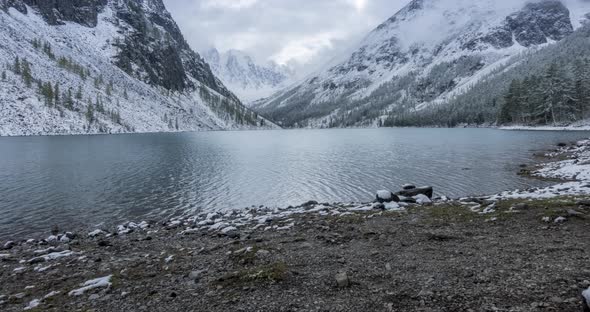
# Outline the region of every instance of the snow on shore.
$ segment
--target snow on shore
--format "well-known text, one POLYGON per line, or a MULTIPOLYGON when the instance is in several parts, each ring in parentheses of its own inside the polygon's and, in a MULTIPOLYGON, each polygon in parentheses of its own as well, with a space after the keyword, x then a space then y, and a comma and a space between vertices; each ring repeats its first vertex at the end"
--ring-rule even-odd
POLYGON ((550 179, 558 179, 566 181, 554 185, 543 188, 536 188, 525 190, 506 191, 487 198, 491 200, 506 199, 541 199, 552 198, 560 196, 590 195, 590 139, 577 142, 575 146, 566 147, 562 147, 556 152, 549 153, 545 156, 552 157, 567 155, 567 159, 559 161, 550 162, 540 165, 539 168, 531 173, 533 176, 550 179))

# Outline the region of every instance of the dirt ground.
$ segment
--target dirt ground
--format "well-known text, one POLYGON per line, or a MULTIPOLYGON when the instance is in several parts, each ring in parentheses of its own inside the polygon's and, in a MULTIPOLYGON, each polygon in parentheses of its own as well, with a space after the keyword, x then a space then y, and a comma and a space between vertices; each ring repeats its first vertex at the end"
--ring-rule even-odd
POLYGON ((172 228, 154 224, 147 229, 110 237, 78 235, 67 243, 18 243, 13 248, 0 252, 0 311, 21 311, 37 298, 32 311, 582 311, 581 292, 590 286, 590 209, 578 203, 581 198, 561 197, 556 199, 531 201, 516 207, 517 201, 500 201, 495 212, 488 214, 473 213, 467 206, 454 202, 410 208, 401 212, 366 211, 335 217, 311 213, 291 217, 296 226, 286 230, 240 229, 229 237, 202 231, 183 236, 181 227, 172 228), (91 289, 78 296, 68 294, 86 281, 110 275, 110 285, 91 289), (72 250, 75 254, 51 260, 30 260, 38 256, 33 251, 52 247, 54 253, 72 250), (566 217, 562 222, 554 222, 560 216, 566 217), (52 292, 60 292, 45 299, 52 292))

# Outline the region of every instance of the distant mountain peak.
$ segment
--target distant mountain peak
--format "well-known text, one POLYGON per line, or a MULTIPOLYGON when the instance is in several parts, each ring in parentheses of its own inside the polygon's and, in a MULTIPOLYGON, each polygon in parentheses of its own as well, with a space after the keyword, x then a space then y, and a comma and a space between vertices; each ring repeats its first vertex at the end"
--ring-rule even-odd
POLYGON ((204 58, 209 64, 212 70, 228 87, 232 92, 236 93, 241 100, 247 103, 269 96, 281 88, 286 86, 293 78, 295 74, 293 70, 286 66, 279 65, 274 62, 270 61, 266 63, 259 63, 254 58, 243 51, 235 49, 231 49, 224 52, 220 52, 215 48, 211 48, 202 54, 204 58))

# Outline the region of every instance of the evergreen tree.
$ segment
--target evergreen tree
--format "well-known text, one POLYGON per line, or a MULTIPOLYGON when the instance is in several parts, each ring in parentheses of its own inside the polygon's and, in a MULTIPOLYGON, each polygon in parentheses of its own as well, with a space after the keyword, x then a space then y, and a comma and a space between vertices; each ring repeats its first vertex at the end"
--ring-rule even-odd
POLYGON ((3 70, 1 76, 2 81, 6 81, 7 77, 6 72, 7 71, 3 70))
POLYGON ((520 82, 515 79, 511 83, 507 93, 504 99, 504 103, 501 108, 498 119, 498 124, 506 124, 510 123, 515 122, 518 117, 520 110, 521 97, 520 92, 520 82))
POLYGON ((54 99, 54 103, 55 105, 59 105, 60 103, 60 89, 59 82, 56 82, 53 91, 54 99))
POLYGON ((47 83, 43 84, 43 88, 42 93, 44 97, 46 105, 51 107, 53 105, 54 93, 52 86, 50 82, 45 82, 47 83))
POLYGON ((20 75, 21 73, 21 63, 19 58, 18 55, 15 59, 14 63, 13 70, 15 74, 20 75))
POLYGON ((91 103, 87 107, 86 116, 87 122, 88 120, 89 125, 93 123, 95 119, 94 114, 94 110, 91 103))
POLYGON ((113 81, 111 80, 107 86, 106 91, 107 96, 109 96, 109 98, 112 94, 113 88, 113 81))
POLYGON ((128 100, 128 95, 126 87, 124 90, 124 95, 123 93, 124 99, 128 100))
POLYGON ((22 74, 23 81, 24 81, 26 86, 29 87, 31 87, 32 81, 33 79, 29 63, 28 62, 25 58, 22 62, 21 70, 22 74))
POLYGON ((65 107, 71 110, 73 110, 74 106, 74 102, 71 88, 68 88, 68 90, 66 94, 65 93, 63 97, 64 99, 64 103, 65 107))
POLYGON ((82 101, 83 95, 82 86, 80 85, 79 84, 78 89, 76 93, 76 99, 80 101, 81 99, 82 101))

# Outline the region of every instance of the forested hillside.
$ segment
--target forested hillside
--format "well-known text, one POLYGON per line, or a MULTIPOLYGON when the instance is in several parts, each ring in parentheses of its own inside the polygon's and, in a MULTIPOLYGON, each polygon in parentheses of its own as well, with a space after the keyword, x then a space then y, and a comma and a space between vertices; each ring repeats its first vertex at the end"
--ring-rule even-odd
POLYGON ((468 125, 506 125, 510 124, 535 125, 567 124, 576 121, 590 118, 590 26, 584 26, 562 41, 533 52, 524 53, 515 57, 506 64, 488 75, 478 83, 470 87, 465 93, 450 99, 449 104, 441 104, 417 111, 410 112, 392 111, 383 124, 385 126, 448 126, 452 127, 463 124, 468 125))

